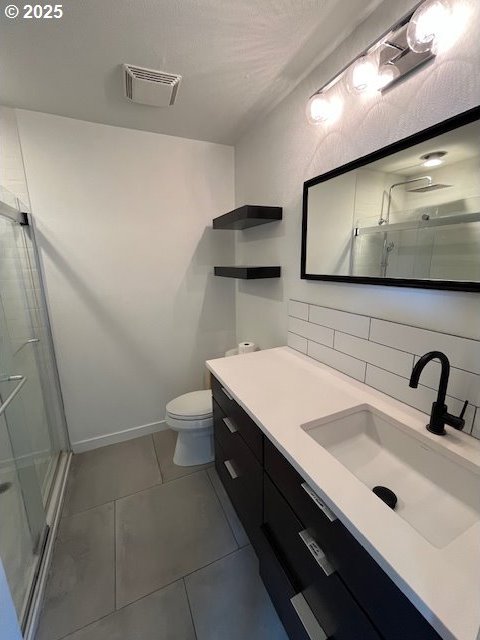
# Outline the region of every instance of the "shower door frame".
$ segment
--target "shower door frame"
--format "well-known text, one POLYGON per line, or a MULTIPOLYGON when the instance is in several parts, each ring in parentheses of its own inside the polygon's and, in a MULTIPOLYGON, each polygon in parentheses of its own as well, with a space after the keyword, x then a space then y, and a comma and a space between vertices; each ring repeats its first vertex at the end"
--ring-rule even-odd
POLYGON ((48 530, 37 572, 32 585, 25 617, 21 622, 21 628, 25 640, 34 640, 38 625, 50 566, 53 554, 53 548, 60 520, 66 489, 67 480, 73 454, 67 426, 63 396, 61 388, 49 315, 44 286, 44 274, 42 264, 40 260, 35 231, 35 220, 31 213, 19 212, 19 224, 29 228, 24 233, 31 233, 30 238, 33 251, 35 266, 39 276, 39 294, 41 306, 44 312, 46 321, 45 329, 47 342, 52 356, 52 365, 53 381, 62 419, 62 436, 64 440, 65 449, 59 452, 46 503, 46 521, 48 530))
MULTIPOLYGON (((52 559, 53 547, 59 525, 72 453, 65 415, 65 410, 58 371, 44 286, 43 272, 35 236, 35 223, 31 214, 24 211, 19 200, 17 200, 17 209, 0 200, 0 216, 9 219, 12 223, 29 228, 23 230, 23 235, 29 234, 33 257, 34 266, 38 274, 38 301, 45 320, 44 334, 51 356, 51 381, 54 387, 53 391, 59 405, 60 422, 58 426, 61 430, 60 439, 63 446, 59 449, 44 505, 46 524, 39 554, 39 558, 27 596, 22 618, 19 622, 24 640, 34 640, 37 628, 50 565, 52 559)), ((23 384, 24 377, 5 401, 11 403, 23 384)), ((24 249, 30 261, 26 237, 24 237, 24 249)), ((43 392, 43 381, 39 371, 39 376, 43 392)))

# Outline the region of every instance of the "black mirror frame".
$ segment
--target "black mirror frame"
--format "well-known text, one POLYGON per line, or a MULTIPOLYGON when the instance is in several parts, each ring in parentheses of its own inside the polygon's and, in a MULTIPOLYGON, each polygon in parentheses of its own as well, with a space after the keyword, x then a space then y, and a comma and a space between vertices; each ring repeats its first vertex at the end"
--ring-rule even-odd
POLYGON ((480 119, 480 105, 382 148, 305 182, 303 186, 302 240, 301 251, 301 279, 376 285, 460 291, 480 292, 480 282, 443 280, 428 280, 405 278, 387 278, 363 276, 348 276, 321 274, 306 274, 306 254, 308 213, 307 209, 308 199, 308 191, 310 187, 371 163, 452 130, 480 119))

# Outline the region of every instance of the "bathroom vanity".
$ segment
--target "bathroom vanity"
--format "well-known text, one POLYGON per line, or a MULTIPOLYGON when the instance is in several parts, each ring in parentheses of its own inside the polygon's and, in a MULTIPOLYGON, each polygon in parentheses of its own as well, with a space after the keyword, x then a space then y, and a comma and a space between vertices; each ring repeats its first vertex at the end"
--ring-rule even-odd
POLYGON ((425 415, 332 369, 284 347, 206 363, 212 374, 216 468, 257 553, 262 578, 291 640, 393 640, 476 639, 479 626, 480 508, 472 496, 480 487, 480 443, 458 432, 441 438, 425 431, 425 415), (408 484, 392 481, 399 492, 397 510, 393 511, 372 492, 367 470, 381 481, 386 477, 384 469, 394 469, 397 476, 412 483, 411 500, 407 494, 408 484), (423 484, 435 478, 435 474, 452 476, 454 500, 440 478, 438 491, 423 484), (424 478, 418 469, 428 469, 428 478, 424 478))

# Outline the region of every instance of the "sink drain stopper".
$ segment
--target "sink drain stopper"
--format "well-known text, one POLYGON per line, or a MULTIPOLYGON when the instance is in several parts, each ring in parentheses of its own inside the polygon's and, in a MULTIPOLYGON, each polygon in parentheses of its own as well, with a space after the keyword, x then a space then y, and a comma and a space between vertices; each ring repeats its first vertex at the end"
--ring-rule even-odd
POLYGON ((394 510, 397 503, 397 497, 395 493, 391 490, 386 487, 379 485, 380 486, 375 486, 372 490, 386 505, 394 510))

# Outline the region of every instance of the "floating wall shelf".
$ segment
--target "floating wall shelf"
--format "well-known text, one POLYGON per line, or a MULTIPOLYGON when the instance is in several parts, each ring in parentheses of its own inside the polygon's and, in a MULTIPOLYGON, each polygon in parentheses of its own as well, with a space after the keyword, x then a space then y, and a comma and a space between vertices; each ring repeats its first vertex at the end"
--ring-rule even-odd
POLYGON ((213 268, 215 276, 219 276, 242 279, 251 279, 274 278, 280 277, 281 271, 281 266, 217 266, 213 268))
POLYGON ((282 220, 282 207, 250 205, 245 205, 216 218, 213 221, 213 229, 231 229, 235 230, 248 228, 275 221, 282 220))

